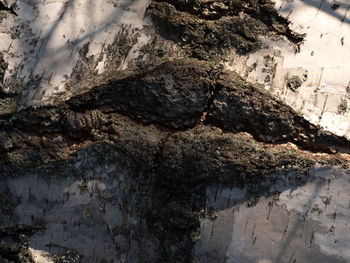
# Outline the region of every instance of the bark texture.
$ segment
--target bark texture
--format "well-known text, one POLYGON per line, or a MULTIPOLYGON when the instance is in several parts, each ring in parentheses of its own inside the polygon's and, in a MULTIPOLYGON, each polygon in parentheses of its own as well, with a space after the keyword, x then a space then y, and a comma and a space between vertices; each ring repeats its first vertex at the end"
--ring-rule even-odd
MULTIPOLYGON (((289 220, 290 214, 285 205, 278 202, 288 189, 305 189, 318 180, 320 171, 312 167, 330 166, 337 175, 348 169, 350 145, 349 141, 307 121, 302 115, 264 89, 261 84, 251 82, 224 67, 226 57, 230 52, 242 57, 262 48, 262 37, 282 37, 296 50, 302 42, 303 36, 291 30, 287 19, 279 15, 271 1, 181 1, 156 1, 149 3, 144 11, 145 19, 153 21, 139 28, 122 19, 112 44, 103 44, 101 54, 89 56, 94 38, 79 49, 79 43, 70 49, 78 58, 70 75, 53 90, 47 89, 56 83, 44 73, 38 78, 32 75, 25 79, 9 81, 7 57, 0 53, 0 198, 0 262, 239 262, 255 262, 263 259, 264 253, 249 257, 237 252, 246 241, 239 242, 238 233, 243 227, 238 215, 238 230, 226 213, 227 209, 249 211, 256 217, 268 210, 268 220, 273 214, 277 218, 279 212, 270 212, 273 207, 284 213, 280 220, 289 220), (215 238, 216 233, 221 233, 223 242, 214 242, 215 238), (148 40, 145 45, 140 39, 144 33, 148 40), (218 232, 214 231, 215 221, 220 225, 218 232), (104 64, 103 72, 99 72, 100 63, 104 64), (233 237, 224 234, 234 231, 233 237)), ((311 253, 320 253, 320 260, 330 260, 332 253, 316 248, 310 252, 314 237, 322 244, 317 234, 323 231, 324 221, 300 245, 299 252, 287 257, 284 249, 266 256, 266 262, 293 262, 295 256, 308 258, 311 253)), ((24 6, 22 2, 20 7, 13 6, 1 9, 6 21, 24 6)), ((126 7, 119 7, 130 15, 138 12, 143 0, 126 7)), ((247 222, 242 239, 247 240, 246 227, 252 232, 248 247, 256 243, 255 230, 247 222)), ((327 177, 328 189, 325 206, 332 204, 329 189, 337 179, 327 177)), ((308 227, 316 225, 317 220, 304 211, 303 215, 308 227)), ((282 246, 290 241, 286 236, 288 223, 286 229, 276 233, 283 233, 282 246)), ((292 216, 299 216, 303 211, 296 210, 292 216)), ((275 225, 279 219, 275 219, 268 222, 275 225)), ((61 20, 66 19, 63 11, 61 20)), ((117 6, 119 1, 111 1, 117 6)))

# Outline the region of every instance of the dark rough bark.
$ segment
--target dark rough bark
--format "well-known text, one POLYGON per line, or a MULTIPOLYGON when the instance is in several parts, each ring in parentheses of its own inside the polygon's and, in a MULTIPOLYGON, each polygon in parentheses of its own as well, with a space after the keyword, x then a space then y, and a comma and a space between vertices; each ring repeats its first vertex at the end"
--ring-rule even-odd
MULTIPOLYGON (((159 143, 163 137, 156 134, 173 133, 175 129, 185 129, 198 125, 208 112, 208 117, 205 122, 236 133, 243 131, 251 134, 259 140, 271 143, 275 142, 280 143, 292 142, 306 149, 330 152, 331 150, 349 151, 349 144, 345 139, 326 132, 320 128, 309 123, 289 107, 265 92, 259 87, 248 84, 234 74, 221 73, 217 70, 213 70, 212 65, 194 60, 185 60, 165 63, 156 68, 141 74, 110 82, 106 84, 95 88, 85 94, 79 95, 62 104, 52 107, 28 108, 15 114, 9 119, 4 119, 4 125, 2 129, 1 150, 9 156, 14 152, 28 151, 29 156, 22 155, 21 160, 35 161, 33 148, 38 150, 38 161, 55 160, 60 153, 65 154, 96 141, 111 140, 109 136, 114 134, 118 135, 124 129, 128 129, 123 118, 118 114, 127 115, 137 122, 140 128, 135 133, 144 133, 159 143), (140 123, 152 124, 157 125, 158 129, 152 126, 144 126, 140 123)), ((148 139, 140 137, 137 143, 147 143, 148 139)))
POLYGON ((273 3, 268 1, 259 4, 254 1, 180 1, 154 1, 149 8, 148 12, 159 26, 159 33, 188 49, 191 56, 205 60, 219 58, 224 59, 227 49, 234 48, 241 53, 247 53, 256 50, 260 47, 259 37, 274 34, 286 36, 291 42, 296 44, 301 43, 303 37, 294 33, 289 29, 287 20, 278 15, 277 11, 273 7, 273 3))
POLYGON ((212 124, 234 132, 243 131, 249 132, 257 139, 262 141, 271 143, 292 142, 302 147, 313 150, 330 152, 335 150, 349 152, 349 142, 344 138, 335 136, 329 132, 323 130, 307 121, 288 106, 283 103, 266 92, 262 87, 250 84, 246 82, 236 74, 228 73, 220 76, 216 83, 216 90, 212 106, 209 111, 207 121, 212 124))
MULTIPOLYGON (((135 189, 141 192, 130 207, 140 205, 137 210, 154 236, 159 240, 159 262, 192 262, 192 249, 198 234, 199 217, 212 213, 205 210, 205 186, 213 182, 241 187, 252 186, 251 198, 262 194, 256 186, 267 175, 281 168, 285 170, 296 168, 301 174, 316 163, 348 167, 348 156, 341 154, 350 151, 349 142, 310 123, 297 113, 258 86, 247 82, 236 74, 225 72, 220 65, 205 60, 220 60, 233 48, 240 53, 250 52, 260 47, 259 36, 285 35, 294 45, 300 43, 302 37, 290 31, 287 20, 280 17, 269 1, 153 1, 147 12, 155 21, 160 36, 172 40, 181 46, 192 58, 186 59, 159 60, 149 68, 115 75, 88 91, 52 106, 32 107, 16 111, 17 97, 0 93, 0 176, 22 175, 28 170, 34 170, 44 177, 52 175, 84 177, 96 162, 106 163, 118 161, 110 157, 110 152, 116 152, 127 169, 132 170, 137 182, 142 181, 135 189), (78 161, 80 152, 97 157, 80 172, 71 167, 78 161)), ((12 248, 23 244, 19 237, 25 229, 25 237, 29 239, 33 229, 12 228, 13 233, 9 234, 7 229, 0 228, 0 257, 19 262, 31 262, 30 256, 24 261, 20 261, 23 254, 27 258, 27 248, 12 248)), ((126 56, 131 47, 125 43, 119 43, 124 49, 116 58, 115 64, 120 66, 121 58, 126 56)), ((0 212, 10 213, 5 205, 10 198, 0 195, 0 212)), ((0 57, 0 82, 3 77, 6 64, 0 57)), ((81 81, 76 74, 72 83, 81 81)))
POLYGON ((211 64, 198 61, 188 60, 178 60, 171 62, 166 62, 156 67, 152 70, 148 70, 143 73, 116 80, 112 80, 105 84, 97 87, 88 93, 78 97, 73 98, 68 102, 71 107, 78 110, 85 109, 93 109, 98 108, 105 112, 111 112, 115 111, 120 112, 138 119, 144 122, 153 122, 174 128, 181 128, 190 127, 198 124, 209 99, 210 93, 213 89, 213 80, 219 72, 218 68, 211 64))
POLYGON ((187 60, 166 63, 144 73, 123 78, 95 88, 85 94, 79 95, 57 106, 24 109, 4 121, 0 140, 2 165, 1 174, 8 175, 31 167, 42 166, 53 167, 57 166, 68 167, 69 160, 76 155, 77 151, 98 143, 105 143, 123 152, 137 163, 138 167, 154 177, 153 191, 146 199, 148 204, 143 210, 149 226, 161 242, 160 262, 190 261, 191 253, 198 227, 198 217, 203 213, 205 190, 204 185, 210 182, 220 182, 241 186, 261 180, 265 174, 271 173, 280 167, 297 167, 301 170, 307 169, 317 162, 326 164, 347 166, 347 159, 340 154, 322 155, 299 149, 289 144, 265 144, 294 142, 305 149, 329 152, 333 148, 349 149, 346 140, 322 131, 319 127, 310 124, 290 108, 257 87, 245 82, 237 76, 214 69, 212 65, 194 60, 187 60), (248 134, 240 131, 248 132, 263 142, 259 142, 248 134), (222 127, 226 132, 214 126, 222 127), (207 119, 203 120, 207 111, 207 119))
POLYGON ((30 236, 43 229, 41 226, 33 226, 17 225, 13 226, 0 228, 0 261, 3 262, 28 263, 32 263, 34 262, 31 257, 30 253, 28 251, 28 241, 30 236))

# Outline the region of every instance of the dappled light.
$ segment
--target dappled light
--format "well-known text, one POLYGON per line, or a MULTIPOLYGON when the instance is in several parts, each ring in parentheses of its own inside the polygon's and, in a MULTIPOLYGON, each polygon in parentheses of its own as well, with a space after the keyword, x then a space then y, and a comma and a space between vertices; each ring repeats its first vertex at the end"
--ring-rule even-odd
MULTIPOLYGON (((9 66, 5 76, 5 91, 11 93, 10 83, 15 79, 23 79, 23 86, 22 105, 39 105, 52 103, 53 97, 58 93, 66 92, 64 97, 69 98, 69 94, 79 92, 80 87, 75 86, 70 91, 67 83, 79 61, 92 57, 96 63, 102 61, 102 56, 109 56, 108 47, 118 40, 121 32, 126 28, 131 31, 136 28, 141 29, 146 23, 143 18, 149 0, 123 1, 116 3, 112 1, 88 1, 74 0, 62 1, 51 2, 36 2, 18 1, 17 6, 18 18, 11 17, 5 22, 9 27, 20 26, 19 36, 13 39, 9 38, 6 46, 3 42, 3 50, 8 54, 7 59, 9 66), (80 51, 84 48, 86 49, 85 53, 80 51)), ((80 72, 82 78, 89 72, 80 72)), ((95 67, 88 73, 93 74, 95 67)), ((99 67, 103 69, 104 65, 100 63, 99 67)))

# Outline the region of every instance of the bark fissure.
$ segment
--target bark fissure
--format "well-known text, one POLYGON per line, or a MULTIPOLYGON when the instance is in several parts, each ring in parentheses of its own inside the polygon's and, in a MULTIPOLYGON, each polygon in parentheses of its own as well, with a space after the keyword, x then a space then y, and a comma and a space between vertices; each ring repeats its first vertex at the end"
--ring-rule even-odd
POLYGON ((17 16, 19 15, 15 12, 14 8, 15 10, 15 6, 13 5, 9 7, 7 7, 1 0, 0 2, 0 11, 6 11, 16 16, 17 16))

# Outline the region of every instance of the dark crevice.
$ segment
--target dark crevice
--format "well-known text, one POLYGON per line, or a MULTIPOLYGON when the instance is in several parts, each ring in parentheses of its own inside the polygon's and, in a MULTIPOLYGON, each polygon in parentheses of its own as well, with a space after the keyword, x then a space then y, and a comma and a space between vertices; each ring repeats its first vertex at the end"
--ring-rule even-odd
MULTIPOLYGON (((107 115, 112 114, 119 114, 121 115, 129 118, 134 122, 141 125, 148 126, 152 125, 154 126, 161 131, 171 133, 186 131, 193 128, 197 126, 197 123, 189 125, 182 125, 177 127, 173 127, 170 125, 165 124, 159 121, 153 120, 149 118, 145 117, 139 117, 135 114, 129 114, 131 113, 126 111, 120 110, 113 110, 111 111, 102 111, 103 113, 107 115)), ((86 111, 92 110, 96 110, 99 108, 91 108, 86 111)))
POLYGON ((208 101, 206 106, 203 112, 201 119, 201 124, 207 123, 206 122, 206 116, 211 109, 214 103, 214 101, 218 92, 220 91, 222 87, 218 84, 215 84, 214 86, 213 84, 210 90, 208 101))
POLYGON ((19 15, 14 11, 15 5, 13 5, 9 7, 5 6, 5 4, 4 3, 0 1, 0 11, 5 11, 9 12, 14 15, 17 16, 19 15))
POLYGON ((169 138, 172 134, 173 133, 167 133, 162 139, 160 144, 158 148, 158 151, 154 153, 154 160, 155 166, 154 164, 153 170, 156 174, 158 173, 162 162, 163 161, 164 151, 165 144, 166 144, 169 138))
POLYGON ((12 226, 0 227, 0 262, 28 263, 35 263, 29 250, 29 240, 31 236, 38 232, 43 230, 45 228, 41 225, 36 225, 32 226, 26 225, 10 225, 12 226))

